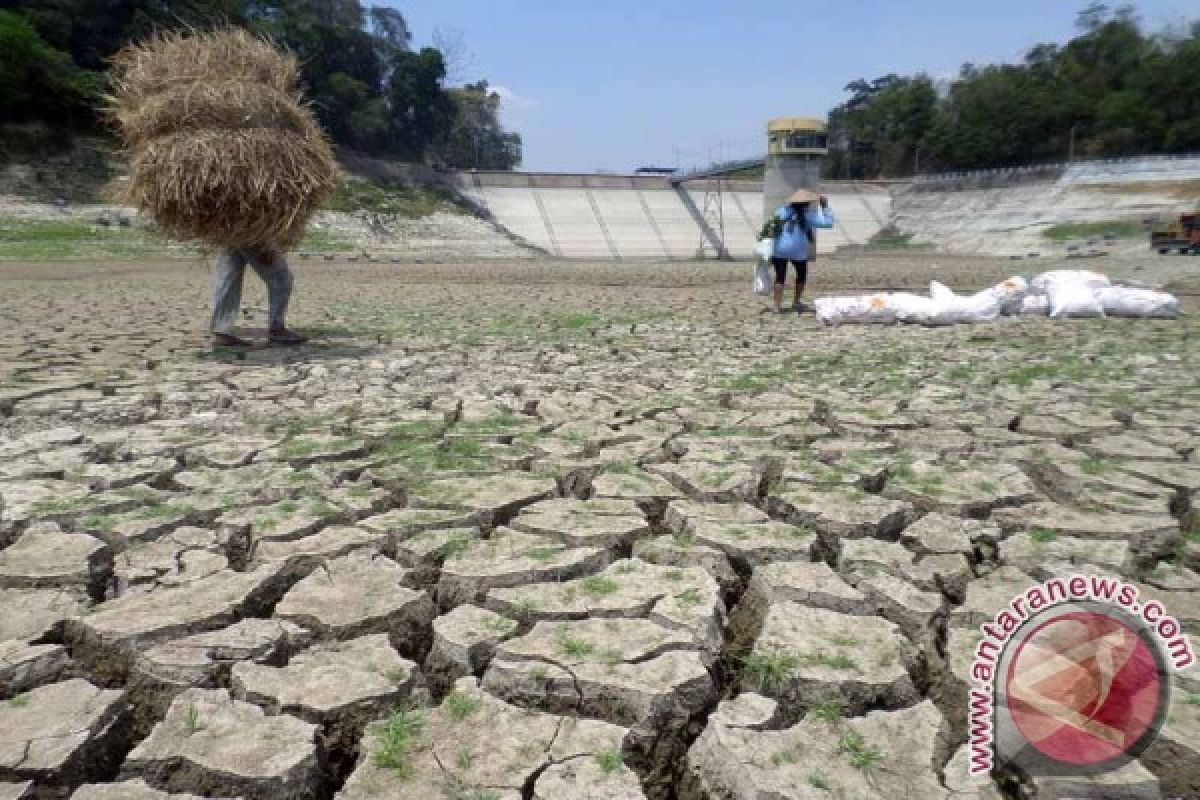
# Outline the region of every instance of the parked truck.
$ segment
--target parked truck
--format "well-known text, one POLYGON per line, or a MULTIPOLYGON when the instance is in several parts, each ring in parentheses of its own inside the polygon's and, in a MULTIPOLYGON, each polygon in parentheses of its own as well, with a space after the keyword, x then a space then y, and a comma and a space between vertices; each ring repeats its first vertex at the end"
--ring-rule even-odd
POLYGON ((1178 222, 1168 227, 1153 230, 1151 234, 1151 247, 1161 254, 1165 254, 1174 251, 1184 254, 1190 253, 1196 255, 1200 255, 1200 213, 1185 213, 1180 215, 1178 222))

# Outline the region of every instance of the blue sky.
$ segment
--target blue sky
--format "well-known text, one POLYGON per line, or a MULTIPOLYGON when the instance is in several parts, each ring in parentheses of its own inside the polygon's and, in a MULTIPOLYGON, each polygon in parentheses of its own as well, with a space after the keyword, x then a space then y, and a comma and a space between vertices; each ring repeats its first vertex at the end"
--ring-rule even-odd
MULTIPOLYGON (((964 62, 1017 61, 1030 46, 1041 41, 1064 41, 1073 34, 1075 16, 1086 0, 845 0, 841 2, 730 0, 388 0, 406 15, 418 46, 431 43, 435 30, 458 32, 470 53, 465 78, 485 77, 506 96, 505 123, 524 136, 524 170, 627 171, 645 164, 686 165, 759 154, 763 148, 765 121, 772 116, 822 115, 845 98, 842 87, 853 79, 923 71, 935 77, 952 77, 964 62)), ((1136 4, 1148 28, 1157 29, 1200 16, 1196 0, 1145 0, 1136 4)))

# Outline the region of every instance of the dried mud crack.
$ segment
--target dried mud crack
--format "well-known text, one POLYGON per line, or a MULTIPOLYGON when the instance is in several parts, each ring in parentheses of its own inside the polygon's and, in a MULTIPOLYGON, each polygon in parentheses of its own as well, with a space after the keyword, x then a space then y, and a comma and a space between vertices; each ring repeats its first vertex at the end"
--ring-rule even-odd
MULTIPOLYGON (((809 316, 760 315, 738 272, 708 265, 511 265, 472 267, 306 265, 293 322, 317 334, 310 347, 213 354, 191 326, 205 295, 203 271, 153 265, 71 272, 77 291, 65 296, 49 267, 0 269, 0 315, 18 324, 0 354, 0 798, 372 800, 401 796, 453 800, 726 800, 730 798, 1040 798, 1091 789, 1010 772, 976 783, 966 778, 967 690, 978 627, 1033 582, 1079 571, 1124 578, 1164 605, 1191 636, 1200 636, 1200 401, 1192 316, 1173 321, 1003 319, 989 329, 820 329, 809 316)), ((1180 674, 1163 734, 1137 761, 1105 778, 1110 789, 1154 798, 1200 794, 1200 678, 1180 674)), ((246 325, 262 325, 252 299, 246 325)), ((974 261, 981 277, 1002 266, 974 261)))

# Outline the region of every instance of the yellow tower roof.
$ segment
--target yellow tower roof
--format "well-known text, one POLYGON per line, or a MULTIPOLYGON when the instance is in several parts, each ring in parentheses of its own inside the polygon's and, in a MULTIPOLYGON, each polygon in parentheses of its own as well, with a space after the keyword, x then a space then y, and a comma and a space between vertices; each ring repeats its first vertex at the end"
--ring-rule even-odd
POLYGON ((787 131, 826 131, 826 126, 824 120, 818 118, 802 117, 781 117, 769 120, 767 128, 768 133, 787 131))

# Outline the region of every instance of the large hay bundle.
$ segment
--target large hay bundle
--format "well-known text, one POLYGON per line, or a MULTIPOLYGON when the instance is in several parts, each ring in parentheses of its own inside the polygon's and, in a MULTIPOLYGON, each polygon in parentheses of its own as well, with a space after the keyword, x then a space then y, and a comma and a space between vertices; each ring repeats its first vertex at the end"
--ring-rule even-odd
POLYGON ((118 106, 135 107, 149 97, 172 87, 187 84, 219 82, 229 80, 258 84, 288 95, 295 95, 300 81, 299 65, 294 56, 241 29, 231 28, 218 31, 195 34, 183 33, 163 34, 140 44, 126 47, 112 58, 113 96, 118 106))
POLYGON ((147 97, 139 105, 114 108, 112 113, 131 147, 141 146, 159 137, 177 133, 217 130, 237 130, 259 128, 273 129, 308 136, 317 134, 312 116, 297 102, 282 93, 259 84, 240 81, 224 81, 211 83, 191 83, 172 86, 147 97))
POLYGON ((331 149, 310 112, 301 104, 297 89, 299 73, 295 58, 240 30, 233 29, 204 34, 163 36, 122 51, 113 61, 113 93, 110 110, 129 147, 130 179, 122 193, 125 200, 153 216, 158 225, 173 236, 224 246, 272 246, 286 248, 298 242, 313 211, 335 186, 336 168, 331 149))

